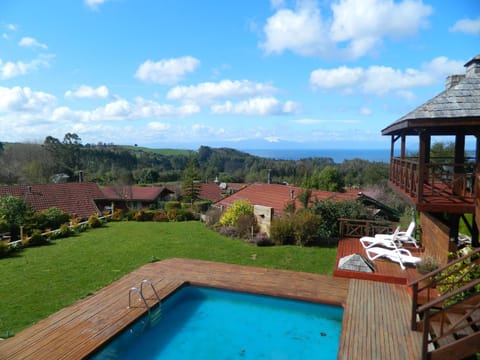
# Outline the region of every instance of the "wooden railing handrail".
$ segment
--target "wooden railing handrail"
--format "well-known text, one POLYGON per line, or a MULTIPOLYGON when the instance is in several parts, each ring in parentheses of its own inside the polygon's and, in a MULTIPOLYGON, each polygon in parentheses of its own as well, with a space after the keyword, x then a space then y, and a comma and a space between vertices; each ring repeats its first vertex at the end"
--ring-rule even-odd
POLYGON ((431 309, 431 308, 435 308, 447 300, 473 288, 478 285, 480 285, 480 279, 477 279, 463 286, 441 296, 421 306, 417 309, 417 313, 423 313, 431 309))
POLYGON ((480 248, 477 248, 471 252, 450 262, 445 265, 441 267, 410 282, 409 282, 408 286, 411 286, 419 283, 427 279, 434 277, 434 276, 439 274, 444 271, 448 268, 455 264, 467 259, 475 255, 480 252, 480 248))

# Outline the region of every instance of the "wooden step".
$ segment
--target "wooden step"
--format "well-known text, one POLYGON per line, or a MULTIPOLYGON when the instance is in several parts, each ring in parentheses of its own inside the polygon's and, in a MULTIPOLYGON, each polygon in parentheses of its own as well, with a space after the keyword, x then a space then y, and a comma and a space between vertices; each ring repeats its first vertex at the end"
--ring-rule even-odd
MULTIPOLYGON (((452 343, 456 341, 455 336, 454 338, 453 334, 448 334, 450 335, 443 336, 439 339, 435 340, 439 347, 445 346, 452 343)), ((431 320, 430 325, 431 330, 433 330, 432 339, 435 339, 441 335, 441 326, 442 326, 441 322, 437 321, 432 321, 431 320)), ((448 323, 444 323, 443 326, 443 333, 449 332, 450 328, 450 327, 448 323)))
POLYGON ((451 326, 455 325, 455 329, 459 330, 455 330, 455 334, 460 337, 470 335, 474 333, 475 332, 473 328, 472 329, 471 324, 465 317, 465 315, 459 313, 447 312, 446 314, 447 318, 451 325, 451 326))

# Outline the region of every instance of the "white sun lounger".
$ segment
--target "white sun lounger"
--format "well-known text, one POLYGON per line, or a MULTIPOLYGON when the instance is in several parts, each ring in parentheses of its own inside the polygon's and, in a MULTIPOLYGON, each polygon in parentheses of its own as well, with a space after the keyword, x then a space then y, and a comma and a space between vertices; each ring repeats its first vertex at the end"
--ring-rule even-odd
POLYGON ((376 236, 375 237, 365 236, 360 238, 360 241, 364 249, 370 248, 376 246, 381 246, 392 249, 395 249, 402 246, 402 242, 396 239, 398 232, 399 234, 400 227, 397 227, 394 233, 390 235, 384 237, 376 236))
MULTIPOLYGON (((418 248, 418 244, 417 240, 413 237, 413 235, 416 225, 414 221, 412 221, 409 225, 406 231, 401 231, 397 232, 395 239, 396 240, 403 243, 404 244, 411 244, 418 248)), ((392 240, 394 234, 377 234, 376 233, 375 238, 384 239, 388 239, 392 240)))
POLYGON ((371 247, 366 249, 365 248, 368 258, 373 261, 380 258, 386 258, 394 262, 397 262, 404 271, 406 269, 405 264, 412 264, 414 265, 421 261, 421 258, 419 257, 412 256, 409 250, 403 248, 399 249, 387 249, 380 247, 371 247))

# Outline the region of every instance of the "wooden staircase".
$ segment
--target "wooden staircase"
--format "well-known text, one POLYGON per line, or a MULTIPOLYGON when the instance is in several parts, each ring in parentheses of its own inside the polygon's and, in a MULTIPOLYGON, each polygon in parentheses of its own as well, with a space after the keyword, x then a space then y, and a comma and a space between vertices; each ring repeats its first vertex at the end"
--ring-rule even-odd
POLYGON ((480 278, 471 278, 472 271, 477 269, 480 265, 480 248, 408 284, 412 287, 412 314, 411 322, 412 330, 422 331, 423 335, 422 352, 422 359, 439 359, 443 360, 456 359, 463 359, 480 352, 480 278), (436 291, 437 287, 442 289, 441 295, 436 291))

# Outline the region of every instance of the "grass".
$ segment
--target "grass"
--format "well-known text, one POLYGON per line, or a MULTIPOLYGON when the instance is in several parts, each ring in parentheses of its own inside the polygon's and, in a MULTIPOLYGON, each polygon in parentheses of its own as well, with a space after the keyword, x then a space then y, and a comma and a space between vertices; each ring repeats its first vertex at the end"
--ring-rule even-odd
POLYGON ((82 298, 102 288, 126 274, 155 259, 161 260, 174 257, 207 260, 220 262, 326 274, 332 274, 336 255, 336 247, 328 248, 305 248, 293 246, 256 247, 237 240, 223 237, 197 222, 162 223, 150 222, 120 222, 107 224, 105 227, 88 231, 77 236, 58 240, 47 246, 27 248, 8 258, 0 259, 0 337, 7 337, 23 329, 82 298))

